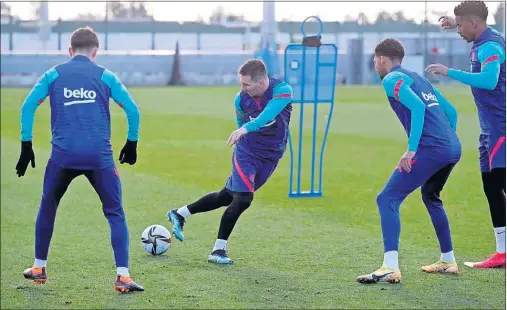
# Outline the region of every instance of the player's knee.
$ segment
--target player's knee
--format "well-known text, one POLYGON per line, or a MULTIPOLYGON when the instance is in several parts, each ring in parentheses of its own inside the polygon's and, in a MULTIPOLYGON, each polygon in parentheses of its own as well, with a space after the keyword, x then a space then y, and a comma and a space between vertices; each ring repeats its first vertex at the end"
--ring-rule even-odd
POLYGON ((501 190, 505 192, 506 182, 506 168, 494 168, 496 169, 492 169, 493 178, 495 179, 495 183, 501 190))
POLYGON ((505 179, 506 172, 506 168, 495 168, 491 170, 492 173, 500 177, 503 176, 505 179))
POLYGON ((378 207, 380 208, 385 207, 390 205, 391 199, 386 191, 383 191, 378 194, 376 199, 378 207))
POLYGON ((440 198, 439 193, 434 187, 427 185, 423 185, 421 189, 421 193, 422 199, 426 206, 441 202, 440 198))
POLYGON ((224 188, 219 192, 218 193, 218 204, 222 206, 227 206, 231 204, 233 200, 233 195, 225 188, 224 188))
POLYGON ((496 191, 497 187, 497 183, 494 176, 493 172, 483 172, 482 174, 483 188, 484 192, 487 196, 490 195, 494 195, 496 191))
POLYGON ((53 188, 46 190, 43 191, 42 198, 42 203, 45 204, 53 204, 58 206, 65 192, 66 188, 63 189, 58 187, 57 188, 53 188))
POLYGON ((103 208, 103 213, 106 218, 110 221, 116 221, 114 222, 120 221, 124 221, 125 219, 125 214, 121 204, 115 204, 113 205, 104 205, 103 208))
POLYGON ((242 193, 238 192, 233 194, 233 201, 232 203, 226 211, 226 212, 237 213, 235 214, 240 214, 249 208, 253 200, 253 193, 242 193))
POLYGON ((405 198, 401 197, 400 198, 400 193, 397 192, 389 189, 384 189, 377 197, 377 204, 380 212, 387 211, 385 210, 390 210, 394 212, 398 212, 399 206, 403 200, 405 198))

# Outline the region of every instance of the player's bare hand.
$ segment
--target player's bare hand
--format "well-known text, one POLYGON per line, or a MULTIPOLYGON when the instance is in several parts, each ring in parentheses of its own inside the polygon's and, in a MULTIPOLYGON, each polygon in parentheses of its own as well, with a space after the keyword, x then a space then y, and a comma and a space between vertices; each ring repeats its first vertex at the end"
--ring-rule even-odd
POLYGON ((243 127, 240 128, 232 132, 227 142, 228 145, 231 146, 235 144, 241 137, 247 133, 247 130, 243 127))
POLYGON ((435 74, 437 75, 448 76, 448 67, 445 66, 441 64, 431 64, 425 68, 425 71, 429 73, 435 74))
POLYGON ((412 165, 413 161, 413 157, 414 157, 416 153, 412 151, 407 151, 401 158, 397 166, 397 169, 401 172, 405 171, 409 173, 411 170, 412 165))
POLYGON ((438 21, 440 22, 440 25, 443 30, 453 29, 457 27, 457 26, 456 22, 454 18, 450 16, 441 16, 438 21))

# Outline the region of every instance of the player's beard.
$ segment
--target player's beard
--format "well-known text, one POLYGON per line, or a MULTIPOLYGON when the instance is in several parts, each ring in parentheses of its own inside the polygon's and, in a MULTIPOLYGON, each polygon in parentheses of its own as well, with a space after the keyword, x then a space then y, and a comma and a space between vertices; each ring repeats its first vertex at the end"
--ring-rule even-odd
POLYGON ((468 43, 475 41, 471 39, 470 39, 466 36, 462 35, 460 35, 462 39, 466 41, 468 43))
POLYGON ((252 97, 258 97, 262 96, 263 92, 260 86, 250 91, 248 91, 248 94, 252 97))

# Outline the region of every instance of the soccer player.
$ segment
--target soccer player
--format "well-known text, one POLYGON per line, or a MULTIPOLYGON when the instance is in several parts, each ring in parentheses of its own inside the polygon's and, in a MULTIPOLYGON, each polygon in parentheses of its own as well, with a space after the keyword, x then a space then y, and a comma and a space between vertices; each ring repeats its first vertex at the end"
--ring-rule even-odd
POLYGON ((472 93, 478 110, 481 133, 479 139, 479 160, 484 192, 487 198, 496 239, 496 252, 481 262, 464 262, 467 266, 475 268, 490 268, 501 267, 505 268, 506 262, 505 228, 506 224, 506 202, 505 198, 506 184, 506 144, 505 140, 506 132, 506 93, 505 40, 497 31, 487 26, 488 9, 483 1, 465 1, 455 7, 454 12, 455 18, 448 16, 441 17, 441 26, 445 29, 457 29, 458 34, 468 43, 473 42, 470 55, 471 59, 471 73, 445 67, 440 64, 432 64, 425 68, 427 72, 446 76, 471 86, 472 93))
POLYGON ((211 211, 224 206, 228 206, 221 219, 217 239, 211 253, 208 257, 208 262, 220 264, 233 264, 227 253, 227 242, 236 223, 241 214, 252 204, 254 193, 262 187, 273 173, 286 148, 289 124, 292 108, 292 88, 285 82, 269 77, 264 63, 260 60, 248 60, 239 69, 239 77, 241 85, 241 91, 236 94, 234 101, 238 129, 231 134, 227 143, 235 146, 232 157, 232 173, 228 179, 224 188, 219 191, 209 193, 192 203, 168 212, 167 217, 173 225, 173 232, 178 240, 184 241, 183 228, 185 219, 194 214, 211 211))
POLYGON ((458 268, 454 256, 449 224, 440 194, 451 172, 461 157, 461 144, 456 134, 457 114, 455 109, 426 78, 405 69, 401 66, 405 50, 399 41, 392 39, 385 39, 376 46, 374 59, 375 69, 380 77, 391 107, 402 124, 408 136, 408 147, 381 193, 376 197, 380 216, 384 247, 384 259, 382 267, 370 274, 359 276, 356 281, 363 283, 373 283, 382 282, 397 283, 401 281, 401 274, 398 263, 399 236, 401 228, 399 210, 401 204, 408 195, 420 187, 423 201, 428 211, 440 245, 441 255, 438 262, 421 268, 424 272, 458 274, 458 268))
POLYGON ((110 138, 111 134, 111 125, 109 103, 110 96, 125 111, 128 121, 128 134, 127 141, 120 153, 120 163, 136 164, 137 158, 137 146, 140 114, 136 104, 125 87, 112 72, 94 63, 99 45, 97 34, 89 27, 78 29, 72 34, 69 51, 71 59, 46 71, 33 88, 23 103, 21 110, 21 153, 16 168, 18 177, 24 176, 29 163, 35 169, 35 156, 32 147, 32 131, 35 111, 49 95, 51 110, 52 152, 45 171, 42 197, 35 227, 35 260, 32 268, 24 270, 24 277, 39 283, 45 283, 47 279, 46 266, 49 247, 53 232, 57 209, 61 199, 74 178, 83 175, 88 179, 100 198, 103 208, 103 212, 109 223, 111 231, 111 242, 117 269, 117 274, 114 286, 117 292, 144 291, 143 287, 133 282, 129 274, 129 235, 122 203, 122 190, 118 171, 115 166, 110 138))

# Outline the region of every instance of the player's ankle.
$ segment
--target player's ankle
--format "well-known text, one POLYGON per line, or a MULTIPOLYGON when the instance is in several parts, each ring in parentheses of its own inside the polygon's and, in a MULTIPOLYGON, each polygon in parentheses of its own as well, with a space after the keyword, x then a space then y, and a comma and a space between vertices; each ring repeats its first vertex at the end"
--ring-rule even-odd
POLYGON ((381 267, 382 269, 386 269, 391 270, 397 272, 399 272, 400 271, 399 266, 395 267, 395 266, 383 264, 381 267))
POLYGON ((127 267, 117 267, 117 275, 121 275, 121 276, 129 278, 130 277, 129 270, 127 267))
POLYGON ((399 269, 398 256, 398 251, 387 251, 389 252, 385 252, 384 255, 383 267, 386 268, 394 270, 398 270, 399 269))
POLYGON ((175 212, 179 215, 184 219, 185 219, 190 216, 191 216, 191 214, 187 206, 184 206, 180 208, 175 212))
POLYGON ((444 263, 455 263, 456 261, 453 250, 450 251, 445 253, 441 253, 440 261, 444 263))
POLYGON ((47 262, 47 260, 42 260, 35 258, 33 266, 35 268, 42 268, 44 267, 45 269, 47 262))
POLYGON ((217 239, 213 248, 212 253, 218 250, 222 250, 227 251, 227 240, 219 239, 217 239))

